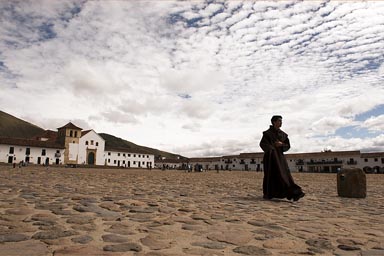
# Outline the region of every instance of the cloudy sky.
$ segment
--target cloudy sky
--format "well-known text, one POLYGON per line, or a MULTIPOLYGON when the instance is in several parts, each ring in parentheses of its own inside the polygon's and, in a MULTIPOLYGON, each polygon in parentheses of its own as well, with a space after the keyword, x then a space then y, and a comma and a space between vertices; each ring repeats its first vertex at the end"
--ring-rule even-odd
POLYGON ((229 155, 244 152, 260 152, 259 143, 263 131, 269 127, 272 114, 283 115, 283 130, 289 134, 292 152, 317 152, 326 149, 337 150, 384 151, 384 1, 310 1, 306 2, 286 1, 167 1, 163 0, 141 1, 63 1, 59 0, 0 1, 0 110, 35 124, 45 129, 55 130, 69 121, 82 128, 111 134, 135 143, 191 157, 229 155))

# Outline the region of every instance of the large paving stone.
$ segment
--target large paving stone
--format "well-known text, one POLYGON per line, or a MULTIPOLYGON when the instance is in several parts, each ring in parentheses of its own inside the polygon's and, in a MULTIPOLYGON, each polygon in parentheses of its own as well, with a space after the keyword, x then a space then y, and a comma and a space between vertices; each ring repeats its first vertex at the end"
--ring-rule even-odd
POLYGON ((249 255, 271 255, 272 253, 266 249, 251 245, 247 245, 249 246, 244 246, 236 247, 233 251, 240 254, 249 255))
POLYGON ((29 215, 33 213, 34 211, 32 209, 26 208, 12 208, 14 209, 9 209, 5 211, 6 214, 11 215, 29 215))
POLYGON ((107 232, 116 234, 125 235, 132 235, 136 233, 137 232, 133 231, 131 227, 128 227, 124 225, 114 224, 116 225, 113 225, 109 228, 104 230, 107 232))
POLYGON ((224 256, 224 253, 223 253, 219 251, 212 250, 203 248, 183 248, 183 252, 188 255, 192 255, 207 256, 224 256))
POLYGON ((0 255, 5 256, 52 256, 52 252, 50 250, 47 245, 42 242, 34 240, 27 240, 29 241, 24 241, 12 243, 0 243, 0 255))
POLYGON ((115 220, 122 217, 122 216, 120 213, 108 210, 99 206, 94 204, 95 203, 87 202, 80 202, 83 204, 74 206, 73 209, 79 212, 92 212, 103 218, 105 220, 115 220))
POLYGON ((43 231, 35 233, 32 237, 34 239, 40 240, 51 239, 55 239, 63 237, 71 236, 79 234, 75 231, 71 230, 66 231, 60 230, 52 230, 50 231, 43 231))
POLYGON ((104 251, 96 247, 90 246, 86 245, 88 246, 75 246, 59 249, 54 252, 54 256, 122 256, 125 254, 121 253, 116 253, 104 251))
POLYGON ((129 240, 125 237, 113 234, 105 234, 107 235, 103 235, 102 238, 104 242, 119 243, 129 242, 127 241, 129 240))
POLYGON ((35 214, 31 216, 31 220, 34 221, 41 221, 52 222, 56 222, 58 220, 57 216, 56 216, 53 214, 49 214, 37 213, 39 214, 35 214))
POLYGON ((334 247, 330 241, 326 239, 322 238, 318 238, 320 239, 310 239, 306 241, 306 245, 307 244, 314 247, 315 248, 321 249, 330 250, 334 249, 334 247))
POLYGON ((252 235, 247 232, 237 231, 229 231, 227 230, 220 233, 212 233, 207 235, 207 238, 213 241, 216 241, 223 242, 235 245, 244 245, 250 241, 253 238, 252 235))
MULTIPOLYGON (((5 235, 0 235, 0 243, 7 242, 17 242, 24 241, 29 239, 29 236, 28 236, 24 234, 3 234, 5 235)), ((1 251, 0 254, 1 256, 1 251)))
POLYGON ((153 236, 150 235, 140 239, 140 241, 143 245, 147 246, 152 250, 156 250, 167 249, 172 247, 172 241, 159 239, 153 236))
POLYGON ((266 248, 272 249, 287 250, 296 248, 299 246, 299 242, 293 240, 281 238, 273 238, 275 239, 270 239, 264 242, 263 245, 266 248))
POLYGON ((99 204, 100 207, 111 211, 117 212, 121 211, 120 206, 112 202, 103 202, 99 204))
POLYGON ((270 239, 272 238, 281 237, 283 236, 281 232, 274 231, 266 229, 261 229, 263 230, 256 230, 252 232, 257 234, 255 236, 254 238, 257 240, 261 240, 261 241, 270 239))
POLYGON ((195 242, 190 245, 197 246, 198 246, 209 249, 224 249, 228 246, 227 245, 226 243, 217 242, 213 241, 214 242, 195 242))
POLYGON ((142 249, 141 245, 134 243, 124 243, 120 244, 117 244, 104 246, 103 249, 104 251, 119 252, 126 252, 131 251, 140 252, 142 249))
POLYGON ((384 255, 384 250, 378 250, 373 249, 369 250, 365 250, 361 251, 361 256, 380 256, 384 255))
POLYGON ((70 240, 74 242, 74 243, 85 244, 86 244, 92 241, 94 239, 90 236, 86 235, 83 236, 75 237, 70 240))
POLYGON ((81 224, 79 225, 85 224, 92 223, 95 218, 96 217, 90 216, 76 215, 78 216, 72 216, 67 219, 67 223, 74 224, 81 224))

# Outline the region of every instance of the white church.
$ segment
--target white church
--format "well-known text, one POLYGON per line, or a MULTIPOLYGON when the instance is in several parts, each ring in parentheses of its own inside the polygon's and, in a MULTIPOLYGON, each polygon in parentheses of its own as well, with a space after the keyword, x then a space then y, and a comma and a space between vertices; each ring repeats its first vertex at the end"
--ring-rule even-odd
POLYGON ((144 152, 134 151, 122 148, 106 148, 104 139, 93 130, 86 130, 84 131, 70 122, 64 126, 59 128, 57 132, 48 130, 40 136, 33 139, 27 139, 0 137, 0 162, 7 163, 24 163, 42 165, 62 165, 75 166, 79 165, 102 166, 111 166, 129 168, 150 168, 154 167, 154 155, 144 152))

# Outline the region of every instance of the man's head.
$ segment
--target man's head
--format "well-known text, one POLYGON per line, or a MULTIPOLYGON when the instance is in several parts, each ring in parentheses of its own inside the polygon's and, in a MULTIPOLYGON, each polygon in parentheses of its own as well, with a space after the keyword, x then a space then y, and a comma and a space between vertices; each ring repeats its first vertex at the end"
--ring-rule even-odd
POLYGON ((282 116, 278 115, 274 115, 273 117, 272 115, 271 121, 272 125, 276 128, 280 128, 282 124, 282 116))

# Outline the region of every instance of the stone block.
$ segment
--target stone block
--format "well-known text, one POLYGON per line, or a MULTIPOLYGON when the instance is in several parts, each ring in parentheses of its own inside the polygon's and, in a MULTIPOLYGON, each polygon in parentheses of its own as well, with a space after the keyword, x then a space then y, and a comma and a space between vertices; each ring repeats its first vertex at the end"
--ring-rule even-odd
POLYGON ((366 198, 366 175, 362 169, 356 168, 352 168, 350 169, 344 169, 340 170, 337 174, 337 186, 338 196, 342 197, 355 198, 366 198))

